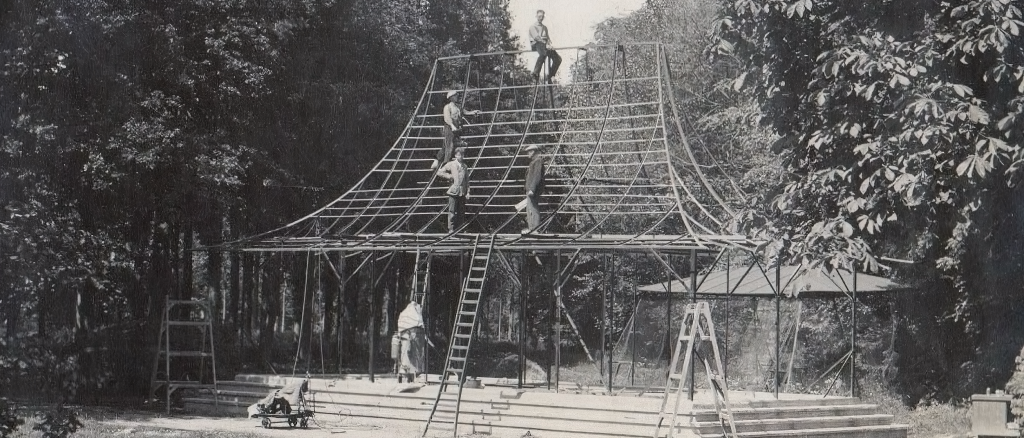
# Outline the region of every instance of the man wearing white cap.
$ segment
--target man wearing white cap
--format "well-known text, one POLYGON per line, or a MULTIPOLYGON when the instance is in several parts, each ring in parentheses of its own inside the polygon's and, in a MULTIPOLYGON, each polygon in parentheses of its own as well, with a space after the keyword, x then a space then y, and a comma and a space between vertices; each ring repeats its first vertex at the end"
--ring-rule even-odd
POLYGON ((463 111, 459 105, 457 99, 459 92, 455 90, 447 91, 447 95, 448 102, 443 109, 443 116, 445 124, 443 128, 443 146, 432 164, 431 169, 435 169, 442 163, 447 163, 451 158, 454 147, 455 141, 461 134, 463 123, 469 123, 465 120, 464 115, 473 115, 480 114, 479 110, 463 111))
POLYGON ((527 172, 525 181, 527 222, 528 227, 523 233, 535 231, 540 224, 540 213, 539 200, 544 188, 544 180, 545 166, 544 161, 539 152, 541 148, 537 145, 530 145, 525 148, 531 160, 527 172))

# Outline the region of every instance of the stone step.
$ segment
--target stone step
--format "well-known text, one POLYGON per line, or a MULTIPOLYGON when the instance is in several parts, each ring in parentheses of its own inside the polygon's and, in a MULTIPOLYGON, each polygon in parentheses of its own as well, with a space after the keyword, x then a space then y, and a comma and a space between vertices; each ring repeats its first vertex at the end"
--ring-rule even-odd
MULTIPOLYGON (((735 408, 766 408, 783 407, 806 406, 838 406, 858 404, 864 404, 859 398, 843 397, 821 397, 819 398, 787 399, 769 400, 754 400, 732 401, 731 406, 735 408)), ((692 407, 696 410, 714 410, 714 405, 710 403, 694 403, 692 407)))
MULTIPOLYGON (((821 406, 789 406, 758 408, 744 408, 740 407, 731 409, 735 421, 818 417, 839 417, 875 414, 878 405, 868 404, 849 404, 851 405, 821 406)), ((695 421, 700 422, 717 421, 717 413, 713 410, 693 411, 695 421)))
MULTIPOLYGON (((737 420, 734 424, 738 432, 749 432, 787 430, 822 429, 850 427, 892 425, 894 416, 883 414, 824 417, 790 418, 780 419, 749 420, 737 420)), ((703 434, 721 433, 721 427, 718 421, 709 422, 699 422, 694 424, 697 431, 703 434)))
MULTIPOLYGON (((901 424, 885 425, 812 429, 765 431, 737 432, 737 438, 791 438, 795 437, 804 438, 907 438, 909 425, 901 424)), ((701 434, 700 438, 726 438, 721 432, 710 434, 701 434)))
MULTIPOLYGON (((540 390, 519 391, 498 385, 490 388, 464 390, 460 406, 459 433, 477 432, 499 436, 520 436, 526 432, 553 438, 565 436, 650 437, 657 423, 661 398, 616 396, 578 395, 540 390)), ((741 437, 902 438, 906 437, 906 425, 891 425, 892 416, 877 414, 877 407, 849 397, 801 398, 766 399, 764 394, 737 393, 732 409, 741 437)), ((439 385, 398 385, 394 380, 380 379, 344 379, 314 379, 310 381, 309 407, 320 417, 362 418, 372 421, 398 421, 424 425, 435 402, 439 385)), ((254 376, 242 380, 219 382, 218 410, 213 407, 212 395, 201 394, 185 400, 187 409, 208 416, 215 410, 222 414, 244 416, 246 407, 296 378, 272 376, 254 376)), ((685 400, 680 405, 681 414, 675 437, 721 436, 716 414, 707 393, 695 403, 685 400)), ((667 427, 661 427, 660 436, 667 436, 667 427)))
POLYGON ((819 397, 810 399, 791 399, 769 400, 751 400, 735 404, 739 407, 760 408, 794 406, 835 406, 840 405, 863 404, 859 398, 851 397, 819 397))

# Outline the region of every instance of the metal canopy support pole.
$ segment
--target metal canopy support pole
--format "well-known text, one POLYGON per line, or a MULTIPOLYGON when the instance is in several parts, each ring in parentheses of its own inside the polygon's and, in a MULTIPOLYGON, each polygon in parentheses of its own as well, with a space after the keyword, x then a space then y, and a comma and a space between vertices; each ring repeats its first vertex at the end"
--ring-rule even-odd
POLYGON ((723 363, 724 368, 723 377, 728 382, 729 344, 730 326, 731 302, 730 285, 731 257, 731 253, 726 253, 726 264, 725 268, 726 280, 725 286, 726 286, 726 303, 725 326, 724 358, 723 363))
MULTIPOLYGON (((666 291, 666 302, 665 333, 666 333, 665 337, 666 347, 668 348, 671 356, 673 347, 672 342, 671 330, 672 324, 671 320, 672 310, 672 278, 670 264, 666 264, 666 272, 668 280, 666 291)), ((667 256, 668 262, 671 263, 671 256, 667 256)))
MULTIPOLYGON (((430 290, 430 275, 426 275, 424 281, 425 281, 424 288, 426 292, 422 298, 422 305, 420 310, 423 322, 424 338, 428 337, 430 333, 432 322, 429 316, 432 304, 430 290)), ((429 360, 431 348, 433 348, 429 342, 424 342, 422 346, 424 383, 427 382, 429 371, 429 360)), ((444 370, 440 371, 443 375, 444 370)))
POLYGON ((605 364, 607 356, 607 323, 608 305, 607 301, 608 283, 608 254, 601 254, 602 261, 601 292, 601 305, 600 330, 601 336, 600 340, 601 344, 601 350, 600 365, 599 370, 603 380, 605 372, 605 364))
MULTIPOLYGON (((691 303, 696 303, 696 289, 697 285, 696 268, 696 260, 697 252, 695 249, 691 249, 690 254, 690 263, 689 267, 690 273, 690 293, 691 303)), ((695 390, 694 388, 695 372, 695 367, 691 366, 690 368, 689 385, 689 397, 692 401, 695 390)), ((687 352, 687 354, 692 354, 692 352, 687 352)), ((699 321, 695 322, 699 325, 699 321)))
POLYGON ((614 308, 615 274, 616 266, 614 252, 610 254, 611 264, 609 279, 610 287, 608 293, 609 298, 608 313, 608 343, 608 357, 607 361, 608 367, 608 383, 607 385, 608 395, 612 395, 614 374, 613 365, 614 347, 611 343, 614 333, 614 308))
POLYGON ((638 295, 637 288, 636 279, 635 275, 632 281, 633 303, 633 313, 629 325, 629 343, 631 351, 630 378, 630 385, 635 385, 635 374, 636 352, 636 346, 635 331, 638 303, 638 295))
POLYGON ((855 264, 852 269, 853 273, 853 286, 851 298, 852 302, 851 309, 851 344, 850 361, 851 365, 850 376, 850 387, 851 397, 856 397, 856 390, 855 386, 856 382, 856 351, 857 295, 857 274, 858 270, 855 264))
POLYGON ((525 350, 526 318, 527 279, 526 270, 525 251, 520 253, 520 292, 519 303, 520 307, 519 322, 519 337, 518 376, 517 389, 522 389, 525 378, 525 350))
MULTIPOLYGON (((338 297, 337 318, 338 354, 338 369, 339 377, 343 371, 344 347, 344 332, 346 308, 345 307, 345 287, 347 282, 344 277, 345 273, 345 264, 346 260, 344 252, 341 252, 338 268, 338 272, 340 273, 338 297)), ((330 263, 329 257, 327 262, 330 263)))
POLYGON ((376 259, 375 254, 371 252, 366 255, 371 258, 370 265, 370 274, 369 279, 371 299, 370 300, 370 324, 369 347, 368 369, 369 381, 372 383, 375 379, 374 369, 375 363, 375 342, 377 335, 377 309, 376 290, 374 280, 376 273, 376 259))
MULTIPOLYGON (((555 274, 554 279, 555 284, 554 299, 556 300, 555 311, 556 319, 554 325, 555 334, 554 338, 555 362, 555 393, 559 392, 560 384, 561 345, 561 340, 562 328, 561 324, 562 316, 561 311, 562 307, 561 284, 559 280, 559 275, 555 274)), ((560 250, 556 250, 556 273, 561 273, 561 254, 560 250)))
POLYGON ((774 365, 775 367, 773 380, 774 382, 774 395, 777 400, 779 397, 779 379, 778 377, 780 369, 780 338, 781 332, 780 327, 781 307, 781 265, 780 260, 776 260, 776 276, 775 299, 776 314, 775 323, 775 354, 774 365))

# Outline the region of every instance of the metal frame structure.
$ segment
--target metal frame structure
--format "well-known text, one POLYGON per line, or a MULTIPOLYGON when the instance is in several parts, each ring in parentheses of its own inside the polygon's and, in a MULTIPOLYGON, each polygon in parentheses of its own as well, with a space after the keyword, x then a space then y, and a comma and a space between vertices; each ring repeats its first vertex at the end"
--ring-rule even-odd
POLYGON ((715 251, 726 246, 753 250, 758 242, 725 230, 742 195, 706 152, 695 151, 689 143, 676 109, 667 56, 660 43, 638 43, 623 45, 597 45, 559 49, 578 52, 576 65, 599 62, 612 68, 590 78, 578 71, 574 81, 565 85, 525 83, 514 67, 519 51, 438 58, 414 114, 400 136, 378 163, 350 190, 318 210, 283 227, 238 243, 248 251, 472 251, 475 234, 493 235, 497 251, 548 251, 571 249, 607 251, 715 251), (468 221, 450 233, 444 226, 447 186, 437 179, 429 164, 441 145, 441 102, 449 89, 463 90, 463 105, 482 112, 465 129, 470 186, 467 204, 468 221), (519 234, 521 216, 514 205, 524 198, 523 179, 528 162, 524 147, 536 144, 548 158, 547 189, 542 206, 545 212, 540 229, 531 235, 519 234), (481 75, 497 76, 498 87, 473 85, 481 75))
MULTIPOLYGON (((675 255, 689 258, 691 278, 695 279, 698 257, 719 254, 730 248, 754 253, 762 243, 728 231, 736 206, 742 205, 744 195, 706 148, 692 147, 679 116, 667 53, 659 42, 556 48, 564 53, 575 52, 574 79, 565 85, 533 83, 518 58, 528 52, 485 53, 438 58, 412 117, 392 147, 355 186, 323 207, 283 227, 229 245, 245 251, 283 253, 305 252, 354 254, 405 253, 435 257, 466 256, 484 240, 491 242, 495 258, 542 253, 557 255, 559 267, 551 292, 558 319, 556 339, 560 345, 562 314, 561 290, 575 266, 574 261, 581 252, 604 254, 635 253, 650 254, 675 275, 668 257, 675 255), (437 179, 430 165, 442 144, 442 107, 448 90, 461 90, 462 106, 479 112, 463 130, 471 191, 467 198, 467 219, 455 230, 445 228, 447 185, 437 179), (521 234, 522 216, 515 205, 525 197, 524 180, 529 161, 524 153, 528 145, 539 145, 547 159, 546 192, 541 203, 543 213, 540 228, 521 234), (589 65, 602 65, 611 68, 592 72, 589 65), (562 252, 573 256, 562 266, 562 252), (491 85, 481 85, 485 76, 491 85)), ((523 347, 520 343, 520 386, 523 381, 523 347)), ((560 351, 556 344, 555 388, 560 351)), ((343 284, 343 272, 330 268, 343 284)), ((371 353, 369 375, 373 378, 373 357, 371 353)))

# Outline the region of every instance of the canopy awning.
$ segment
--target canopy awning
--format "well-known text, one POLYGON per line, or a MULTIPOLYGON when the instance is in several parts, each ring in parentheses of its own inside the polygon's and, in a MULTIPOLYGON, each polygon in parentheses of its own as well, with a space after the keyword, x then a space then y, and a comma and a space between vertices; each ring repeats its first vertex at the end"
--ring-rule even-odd
MULTIPOLYGON (((704 296, 775 297, 775 268, 762 269, 755 265, 751 267, 737 267, 726 270, 719 270, 697 276, 697 295, 704 296)), ((779 279, 781 284, 782 295, 788 297, 823 297, 849 294, 854 290, 853 275, 850 271, 836 269, 828 272, 822 267, 784 266, 779 269, 779 279)), ((892 292, 909 289, 907 287, 883 277, 861 273, 857 273, 856 292, 861 293, 892 292)), ((638 291, 652 293, 664 293, 668 292, 686 295, 690 294, 690 281, 672 281, 638 287, 638 291)))

